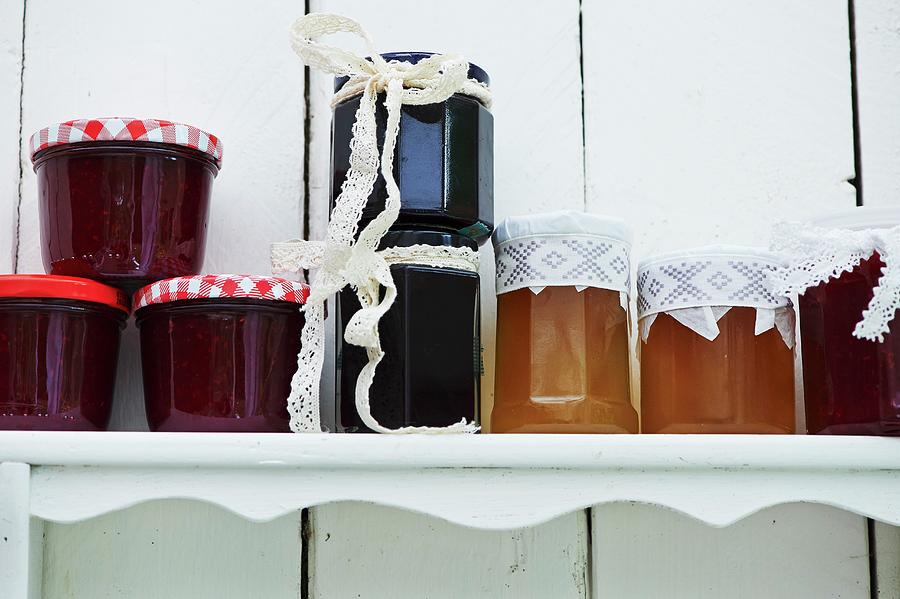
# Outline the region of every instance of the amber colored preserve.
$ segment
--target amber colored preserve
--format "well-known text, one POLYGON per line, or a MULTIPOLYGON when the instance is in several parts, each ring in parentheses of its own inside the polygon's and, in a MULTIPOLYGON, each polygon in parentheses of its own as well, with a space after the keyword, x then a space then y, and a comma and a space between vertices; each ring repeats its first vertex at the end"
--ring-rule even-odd
POLYGON ((659 314, 641 351, 641 397, 642 431, 646 433, 793 433, 795 420, 793 354, 775 327, 759 335, 754 334, 755 308, 733 307, 718 321, 719 335, 711 342, 663 312, 659 314))
POLYGON ((527 288, 501 294, 498 298, 496 389, 491 421, 492 432, 533 433, 635 433, 638 429, 638 417, 630 402, 628 328, 626 312, 621 305, 619 292, 605 289, 589 288, 579 292, 573 286, 545 287, 538 295, 527 288))

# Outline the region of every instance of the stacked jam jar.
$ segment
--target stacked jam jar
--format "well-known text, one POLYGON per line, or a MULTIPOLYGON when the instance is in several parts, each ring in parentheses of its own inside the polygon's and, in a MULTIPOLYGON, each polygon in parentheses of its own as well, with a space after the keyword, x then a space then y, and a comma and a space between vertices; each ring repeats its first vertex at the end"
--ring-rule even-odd
POLYGON ((47 274, 0 276, 0 429, 105 430, 110 416, 120 335, 134 307, 141 336, 145 405, 152 430, 185 431, 288 431, 287 415, 281 404, 290 384, 302 320, 299 308, 309 293, 305 285, 281 279, 243 275, 201 275, 212 186, 221 166, 222 144, 215 136, 188 125, 153 119, 105 118, 70 121, 42 129, 31 137, 32 160, 37 178, 43 262, 47 274))
MULTIPOLYGON (((404 261, 391 264, 391 272, 397 288, 396 301, 379 323, 379 334, 385 354, 368 394, 371 416, 385 428, 418 427, 443 427, 462 421, 479 421, 480 384, 480 313, 479 274, 475 271, 404 261)), ((403 106, 392 170, 400 189, 401 205, 399 216, 380 244, 382 248, 422 246, 476 249, 488 239, 493 229, 493 118, 487 107, 473 97, 458 93, 439 103, 403 106)), ((355 292, 346 287, 337 301, 336 428, 342 432, 370 432, 362 420, 355 401, 357 380, 368 360, 367 351, 342 341, 347 323, 360 306, 355 292)), ((337 198, 350 167, 350 143, 360 96, 339 103, 334 108, 332 154, 332 201, 337 198)), ((361 227, 383 211, 387 194, 383 178, 379 177, 363 211, 361 227)), ((383 54, 383 59, 417 63, 432 54, 410 52, 383 54)), ((380 100, 376 116, 379 140, 383 140, 387 117, 380 100)), ((478 66, 470 65, 468 77, 487 86, 489 76, 478 66)), ((337 90, 345 83, 346 77, 335 80, 337 90)))

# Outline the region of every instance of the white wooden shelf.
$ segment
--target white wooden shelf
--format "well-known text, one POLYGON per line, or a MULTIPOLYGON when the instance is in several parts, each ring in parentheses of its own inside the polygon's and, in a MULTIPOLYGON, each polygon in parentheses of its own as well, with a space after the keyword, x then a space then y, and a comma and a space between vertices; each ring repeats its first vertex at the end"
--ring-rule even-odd
POLYGON ((1 432, 0 445, 0 510, 25 503, 30 516, 54 522, 76 522, 155 499, 185 498, 214 503, 253 521, 266 521, 302 508, 339 501, 362 501, 408 509, 479 529, 506 529, 534 525, 588 506, 617 502, 634 502, 658 505, 682 512, 713 526, 725 526, 765 508, 785 503, 812 502, 839 507, 889 524, 900 525, 900 439, 826 436, 503 435, 441 436, 309 435, 1 432))

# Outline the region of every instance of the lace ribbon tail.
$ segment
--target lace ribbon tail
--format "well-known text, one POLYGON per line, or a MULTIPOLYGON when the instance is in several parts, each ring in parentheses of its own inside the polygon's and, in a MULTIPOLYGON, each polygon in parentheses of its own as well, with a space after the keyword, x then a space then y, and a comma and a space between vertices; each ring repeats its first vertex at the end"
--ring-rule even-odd
POLYGON ((319 408, 319 387, 324 360, 324 305, 319 299, 305 305, 305 320, 301 335, 301 347, 297 361, 298 366, 291 382, 291 390, 288 399, 288 409, 291 414, 291 429, 295 432, 322 432, 319 408))

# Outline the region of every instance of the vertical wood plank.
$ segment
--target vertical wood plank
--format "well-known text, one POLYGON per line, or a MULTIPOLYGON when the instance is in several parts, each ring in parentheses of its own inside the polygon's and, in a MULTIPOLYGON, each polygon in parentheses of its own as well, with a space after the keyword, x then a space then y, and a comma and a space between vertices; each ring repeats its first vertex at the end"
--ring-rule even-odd
MULTIPOLYGON (((484 68, 491 76, 495 138, 495 218, 497 223, 507 216, 566 208, 584 208, 579 29, 579 8, 577 0, 555 2, 552 11, 540 2, 519 2, 511 19, 509 5, 468 0, 457 1, 451 8, 433 3, 425 10, 420 0, 395 1, 387 12, 382 5, 364 0, 312 0, 311 11, 335 12, 355 18, 369 32, 380 51, 422 50, 457 53, 484 68)), ((328 170, 331 79, 313 74, 311 79, 310 212, 321 223, 329 200, 328 170)), ((489 246, 482 248, 482 338, 485 372, 482 382, 482 422, 487 425, 493 401, 495 306, 493 252, 489 246)), ((324 229, 320 224, 313 227, 314 234, 324 229)), ((360 43, 352 48, 364 53, 360 43)))
MULTIPOLYGON (((292 19, 303 13, 303 5, 287 0, 258 4, 165 0, 154 5, 153 14, 171 18, 149 20, 145 4, 92 0, 80 2, 77 10, 60 10, 58 3, 36 0, 28 3, 26 35, 27 68, 24 79, 24 139, 41 126, 73 118, 114 115, 165 118, 197 125, 223 138, 225 163, 214 185, 204 272, 270 273, 269 242, 294 237, 302 230, 304 142, 303 72, 288 45, 286 30, 292 19)), ((125 334, 114 421, 116 428, 144 429, 136 335, 125 334)), ((23 189, 19 267, 20 272, 42 272, 34 173, 27 161, 23 189)))
POLYGON ((766 245, 771 224, 782 219, 802 219, 826 210, 855 206, 855 190, 847 181, 854 173, 847 0, 729 3, 708 0, 674 3, 621 0, 585 0, 583 16, 587 202, 591 210, 621 215, 636 225, 636 255, 709 243, 766 245))
POLYGON ((5 462, 0 464, 0 597, 12 599, 25 599, 29 596, 30 564, 30 468, 29 464, 5 462))
POLYGON ((880 522, 874 522, 874 538, 875 558, 876 570, 874 574, 877 588, 877 593, 873 599, 900 599, 900 527, 888 525, 880 522))
POLYGON ((858 110, 863 182, 863 200, 865 205, 897 205, 900 201, 900 121, 897 116, 900 105, 900 45, 900 5, 892 0, 851 0, 855 11, 855 32, 858 110))
POLYGON ((0 116, 0 181, 0 273, 10 273, 14 267, 20 177, 19 142, 19 122, 22 65, 23 55, 23 23, 25 2, 21 0, 1 0, 0 5, 0 116))
POLYGON ((834 508, 799 504, 770 508, 726 528, 713 528, 682 515, 655 507, 629 504, 617 504, 593 508, 593 563, 595 599, 669 598, 794 599, 831 597, 869 599, 868 553, 864 518, 834 508))
POLYGON ((300 595, 300 512, 262 524, 252 523, 213 506, 179 499, 148 503, 76 524, 63 525, 47 523, 44 568, 44 596, 60 599, 131 597, 164 597, 172 599, 245 599, 251 597, 278 599, 298 599, 300 595))
POLYGON ((422 597, 432 599, 483 598, 586 598, 588 594, 586 515, 582 512, 571 514, 537 527, 503 532, 466 529, 433 518, 385 507, 356 504, 333 504, 315 509, 311 543, 310 598, 355 597, 364 599, 422 597))

